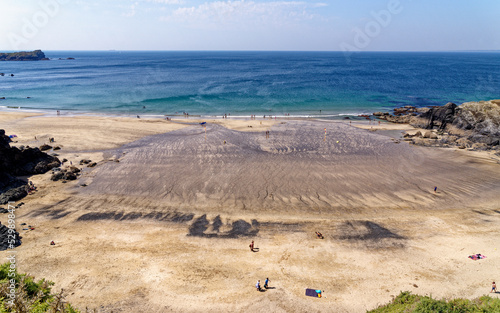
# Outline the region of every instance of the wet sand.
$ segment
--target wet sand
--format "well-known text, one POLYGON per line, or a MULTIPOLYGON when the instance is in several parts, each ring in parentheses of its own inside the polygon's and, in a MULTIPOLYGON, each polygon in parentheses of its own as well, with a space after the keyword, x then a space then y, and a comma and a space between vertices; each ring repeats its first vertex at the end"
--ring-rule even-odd
POLYGON ((54 136, 63 149, 57 152, 76 163, 80 158, 89 157, 100 162, 96 168, 85 168, 79 181, 64 184, 49 181, 50 173, 33 177, 40 190, 22 201, 27 204, 18 211, 18 223, 26 222, 36 226, 35 231, 22 231, 23 243, 18 249, 21 270, 52 280, 67 292, 67 300, 81 307, 98 308, 100 312, 129 312, 137 310, 157 312, 246 312, 256 310, 279 312, 362 312, 387 302, 402 289, 442 297, 476 297, 487 293, 500 263, 495 230, 500 218, 500 165, 485 154, 478 156, 457 151, 411 146, 375 131, 363 130, 343 122, 302 120, 252 121, 209 121, 206 130, 193 120, 173 122, 115 118, 106 129, 85 126, 102 122, 103 117, 67 118, 61 125, 57 117, 1 118, 8 133, 20 133, 19 144, 42 132, 54 136), (303 296, 305 287, 323 289, 325 297, 319 300, 303 296), (259 293, 253 288, 258 278, 262 281, 270 277, 272 289, 259 293), (73 122, 72 136, 66 136, 59 126, 73 122), (466 256, 482 252, 488 259, 473 261, 466 256), (251 252, 247 246, 254 239, 259 252, 251 252), (325 239, 315 239, 315 231, 323 232, 325 239), (53 239, 57 246, 48 246, 53 239))

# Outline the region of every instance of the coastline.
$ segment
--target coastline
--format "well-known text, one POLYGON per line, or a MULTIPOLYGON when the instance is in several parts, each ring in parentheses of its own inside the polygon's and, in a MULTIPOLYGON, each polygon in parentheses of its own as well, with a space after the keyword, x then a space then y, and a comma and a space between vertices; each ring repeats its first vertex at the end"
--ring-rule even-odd
POLYGON ((2 113, 0 122, 8 134, 17 133, 18 145, 38 145, 52 137, 62 149, 55 152, 76 164, 85 157, 99 164, 94 168, 83 167, 82 177, 77 181, 65 183, 50 181, 50 173, 29 178, 38 186, 38 192, 22 200, 26 203, 19 211, 19 220, 36 226, 34 231, 22 231, 23 243, 19 248, 22 270, 53 281, 68 293, 67 300, 79 306, 102 305, 99 312, 114 310, 164 310, 188 312, 210 311, 243 312, 250 310, 356 312, 374 308, 404 290, 441 297, 475 297, 485 294, 499 264, 500 254, 496 249, 495 224, 499 222, 498 165, 485 158, 454 150, 410 146, 404 142, 397 143, 383 132, 400 132, 400 125, 360 121, 326 121, 306 119, 213 119, 181 118, 173 120, 102 116, 39 116, 34 113, 2 113), (255 281, 269 276, 275 288, 261 294, 254 291, 255 281), (304 299, 303 288, 325 289, 324 299, 304 299), (254 238, 260 250, 257 254, 248 251, 248 242, 254 238), (486 260, 472 261, 466 255, 480 253, 488 256, 486 260), (325 241, 316 239, 313 232, 320 230, 326 237, 325 241), (197 122, 207 121, 207 136, 197 122), (268 192, 266 199, 256 197, 266 187, 268 192), (431 192, 434 183, 439 185, 438 193, 431 192), (272 132, 268 140, 265 136, 265 130, 272 132), (328 128, 327 137, 323 137, 323 128, 328 128), (155 184, 144 184, 150 178, 155 184), (47 245, 53 239, 57 246, 47 245))

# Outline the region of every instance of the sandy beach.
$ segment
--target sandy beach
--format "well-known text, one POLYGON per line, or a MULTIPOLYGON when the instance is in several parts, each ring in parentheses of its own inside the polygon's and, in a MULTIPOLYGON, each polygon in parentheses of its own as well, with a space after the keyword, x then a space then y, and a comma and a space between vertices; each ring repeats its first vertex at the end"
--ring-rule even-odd
MULTIPOLYGON (((500 265, 497 236, 500 219, 500 166, 498 158, 488 153, 413 146, 397 138, 401 130, 411 130, 410 126, 381 123, 296 119, 239 119, 173 120, 96 116, 46 116, 38 114, 1 112, 0 128, 18 136, 16 145, 40 146, 53 137, 60 150, 49 152, 78 166, 80 159, 90 159, 98 165, 91 168, 83 166, 79 180, 66 183, 50 181, 50 173, 30 177, 39 190, 21 201, 25 203, 17 212, 17 222, 35 226, 33 231, 20 231, 23 244, 18 248, 19 270, 54 281, 56 290, 64 289, 67 301, 81 309, 90 308, 103 312, 245 312, 254 311, 285 312, 363 312, 388 302, 403 290, 439 298, 459 297, 474 298, 488 293, 500 265), (304 288, 322 289, 324 298, 318 299, 304 296, 304 288), (258 279, 263 283, 268 276, 272 288, 260 293, 254 287, 258 279), (473 261, 467 256, 478 253, 485 254, 487 259, 473 261), (258 249, 252 253, 248 246, 253 239, 258 249), (314 231, 320 231, 326 238, 317 239, 314 231)), ((4 224, 7 217, 0 214, 0 221, 4 224)))

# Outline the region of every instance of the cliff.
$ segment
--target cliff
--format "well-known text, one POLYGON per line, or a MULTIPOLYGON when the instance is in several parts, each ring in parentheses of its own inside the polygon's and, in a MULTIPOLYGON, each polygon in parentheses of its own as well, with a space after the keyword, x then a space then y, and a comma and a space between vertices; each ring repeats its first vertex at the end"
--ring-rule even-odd
POLYGON ((45 55, 41 50, 34 50, 36 51, 29 52, 25 52, 5 53, 0 53, 0 61, 33 61, 44 60, 48 60, 45 55))
POLYGON ((379 112, 373 114, 377 117, 395 123, 408 123, 415 127, 430 130, 424 134, 407 135, 405 138, 413 143, 422 145, 451 146, 457 146, 463 149, 468 148, 474 150, 500 150, 500 100, 493 100, 489 101, 469 102, 458 106, 451 102, 443 106, 437 106, 429 108, 417 108, 409 106, 394 109, 394 114, 379 112), (433 139, 435 140, 425 140, 420 137, 433 139))

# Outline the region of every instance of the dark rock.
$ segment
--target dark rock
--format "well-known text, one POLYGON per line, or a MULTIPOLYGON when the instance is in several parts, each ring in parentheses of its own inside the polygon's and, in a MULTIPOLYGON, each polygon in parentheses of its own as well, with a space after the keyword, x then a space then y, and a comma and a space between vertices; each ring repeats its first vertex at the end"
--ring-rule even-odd
POLYGON ((91 160, 87 159, 83 159, 81 160, 80 161, 80 165, 87 164, 91 163, 91 160))
POLYGON ((36 148, 30 148, 28 147, 21 149, 9 145, 10 139, 5 133, 4 129, 0 129, 0 195, 1 201, 15 201, 27 195, 27 191, 22 191, 26 185, 26 181, 16 178, 16 176, 27 176, 37 174, 42 174, 55 167, 59 166, 60 162, 57 158, 50 156, 36 148))
POLYGON ((473 142, 482 143, 489 146, 495 146, 499 145, 500 141, 500 138, 498 137, 490 136, 476 135, 468 138, 469 140, 473 142))
POLYGON ((28 185, 24 185, 16 188, 12 188, 1 194, 0 195, 0 204, 5 204, 9 202, 10 201, 17 201, 27 196, 28 194, 29 187, 28 185))
POLYGON ((420 118, 427 119, 427 124, 425 128, 427 129, 431 129, 436 127, 440 130, 444 130, 447 125, 452 123, 455 117, 455 113, 456 111, 457 105, 451 102, 450 102, 443 106, 438 106, 432 107, 428 112, 420 114, 420 118))
POLYGON ((62 148, 59 146, 55 146, 53 149, 54 151, 59 150, 62 148))
POLYGON ((60 171, 55 173, 51 176, 51 180, 53 181, 57 181, 61 179, 63 179, 64 175, 64 172, 60 171))
POLYGON ((89 164, 88 163, 88 167, 94 167, 98 164, 95 162, 93 162, 89 164))
POLYGON ((75 173, 71 172, 66 172, 63 177, 64 180, 75 180, 77 179, 77 175, 75 173))
POLYGON ((12 249, 21 245, 21 240, 22 238, 17 231, 12 232, 6 225, 0 225, 0 251, 3 251, 8 249, 12 249), (12 243, 12 240, 14 240, 14 243, 12 243), (14 236, 14 238, 11 237, 14 236))
POLYGON ((78 174, 81 170, 74 166, 73 166, 68 169, 65 169, 57 171, 53 171, 53 176, 52 174, 51 180, 55 181, 62 180, 63 183, 66 183, 66 181, 71 180, 75 180, 78 178, 78 174))
POLYGON ((46 172, 52 169, 60 166, 60 164, 59 160, 45 160, 38 163, 37 164, 34 169, 34 173, 37 174, 41 174, 46 172))
POLYGON ((38 148, 42 151, 46 151, 52 149, 52 146, 45 144, 41 146, 38 148))

